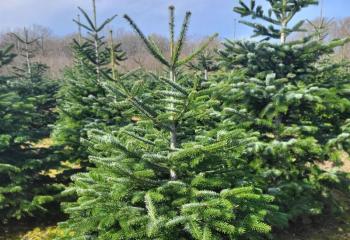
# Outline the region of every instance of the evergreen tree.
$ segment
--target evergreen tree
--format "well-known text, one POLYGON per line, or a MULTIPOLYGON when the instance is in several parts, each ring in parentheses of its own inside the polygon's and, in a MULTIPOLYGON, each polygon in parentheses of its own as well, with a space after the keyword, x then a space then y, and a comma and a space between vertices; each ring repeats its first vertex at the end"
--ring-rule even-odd
POLYGON ((231 121, 222 121, 221 102, 215 98, 221 94, 208 86, 199 86, 199 79, 183 71, 183 67, 203 51, 215 35, 187 57, 181 54, 185 42, 191 12, 186 14, 178 39, 175 42, 174 23, 174 7, 170 7, 170 52, 167 57, 150 38, 145 36, 129 16, 125 15, 125 18, 142 39, 150 53, 163 64, 166 71, 163 75, 151 74, 146 80, 150 82, 148 86, 137 81, 131 86, 127 86, 118 75, 101 73, 108 78, 103 84, 104 89, 117 99, 122 98, 126 99, 138 113, 138 120, 111 131, 91 130, 87 142, 91 152, 90 161, 96 165, 87 172, 78 174, 73 177, 74 183, 66 192, 77 192, 78 198, 76 202, 66 204, 65 209, 70 216, 69 220, 60 225, 72 235, 67 235, 66 239, 224 239, 264 239, 260 236, 269 232, 270 228, 264 221, 276 208, 271 205, 272 197, 264 194, 253 186, 250 175, 249 166, 242 157, 247 147, 256 140, 253 134, 248 134, 241 129, 237 129, 231 121))
POLYGON ((267 0, 270 7, 267 12, 253 0, 248 4, 241 0, 238 7, 233 9, 243 17, 250 17, 267 22, 268 26, 256 22, 240 21, 254 29, 254 36, 262 37, 261 42, 241 41, 226 41, 225 48, 221 53, 221 63, 226 69, 241 72, 241 77, 234 77, 229 73, 228 81, 236 95, 226 103, 228 113, 234 121, 244 123, 247 128, 260 133, 259 141, 246 157, 256 169, 256 183, 265 191, 276 196, 278 203, 291 219, 303 216, 319 214, 329 205, 333 202, 331 188, 335 186, 340 180, 337 174, 321 170, 319 165, 328 159, 339 163, 339 153, 343 148, 340 143, 346 141, 346 132, 342 133, 341 125, 346 130, 346 121, 349 117, 350 111, 350 102, 345 93, 348 88, 348 78, 341 74, 343 65, 328 60, 327 55, 333 53, 334 48, 345 44, 349 39, 336 39, 324 44, 316 33, 299 40, 287 41, 287 37, 296 32, 301 31, 304 21, 297 22, 293 27, 290 24, 295 15, 304 8, 318 3, 314 0, 267 0), (275 42, 279 39, 280 43, 275 42))
MULTIPOLYGON (((57 183, 56 179, 49 176, 48 171, 57 167, 59 164, 58 158, 53 154, 55 150, 48 147, 40 147, 35 145, 42 139, 49 137, 50 132, 49 125, 53 123, 55 116, 52 109, 55 105, 54 96, 57 86, 55 82, 45 78, 44 73, 46 66, 32 61, 33 53, 30 49, 31 44, 36 40, 30 40, 26 30, 24 39, 16 34, 16 38, 23 43, 25 49, 21 49, 26 59, 24 67, 15 68, 15 74, 9 77, 5 76, 1 76, 1 90, 0 116, 1 120, 0 133, 0 208, 0 221, 6 223, 9 219, 14 218, 18 219, 39 212, 46 211, 46 207, 56 199, 58 193, 62 190, 62 186, 57 183)), ((14 55, 10 53, 10 48, 1 52, 2 64, 8 64, 14 55)))
POLYGON ((214 57, 213 52, 209 51, 206 51, 198 56, 195 60, 195 61, 189 63, 188 65, 190 69, 201 72, 203 75, 203 80, 206 81, 209 79, 209 73, 217 71, 219 68, 215 58, 214 57))
POLYGON ((38 140, 49 137, 51 131, 50 126, 56 121, 56 114, 54 111, 56 104, 55 94, 57 93, 59 87, 57 81, 48 78, 46 74, 49 71, 48 66, 40 62, 34 61, 35 54, 37 50, 33 45, 36 44, 39 39, 31 39, 28 31, 24 28, 24 36, 20 36, 16 34, 12 33, 18 42, 22 43, 23 47, 19 49, 23 62, 20 66, 13 66, 13 74, 16 79, 12 81, 20 95, 25 98, 33 98, 35 109, 32 113, 33 117, 33 121, 30 127, 30 130, 33 137, 38 140))
POLYGON ((82 144, 81 139, 87 138, 86 133, 90 128, 104 128, 108 126, 117 126, 125 121, 125 117, 121 113, 127 109, 127 104, 120 103, 116 106, 114 100, 108 97, 101 85, 105 77, 100 72, 109 69, 110 59, 114 57, 113 66, 116 67, 120 61, 125 60, 125 53, 120 50, 121 44, 115 44, 110 47, 102 34, 106 27, 116 16, 107 19, 102 24, 98 25, 95 1, 93 1, 93 17, 91 18, 84 9, 79 8, 87 23, 82 23, 79 15, 78 20, 74 20, 77 24, 79 28, 79 38, 74 40, 72 47, 74 55, 74 67, 66 69, 64 82, 58 94, 59 108, 59 118, 55 126, 53 136, 57 145, 65 147, 67 157, 74 162, 81 162, 83 168, 86 164, 87 160, 87 151, 86 146, 82 144), (87 30, 87 37, 82 36, 82 29, 87 30))

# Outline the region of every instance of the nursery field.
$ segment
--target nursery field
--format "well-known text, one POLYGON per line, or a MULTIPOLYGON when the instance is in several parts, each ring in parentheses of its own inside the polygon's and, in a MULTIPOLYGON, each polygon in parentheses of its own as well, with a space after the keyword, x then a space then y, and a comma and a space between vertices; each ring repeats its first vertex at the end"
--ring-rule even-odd
POLYGON ((192 11, 181 13, 172 4, 168 8, 168 19, 164 24, 169 30, 162 36, 147 33, 147 22, 137 22, 132 14, 101 16, 99 10, 100 1, 92 0, 89 8, 78 8, 75 20, 76 33, 69 37, 69 45, 57 44, 39 27, 8 32, 4 38, 0 33, 0 240, 235 240, 350 240, 350 62, 347 56, 350 40, 345 21, 324 18, 322 3, 320 19, 303 20, 301 13, 320 4, 317 0, 241 0, 232 2, 233 13, 240 18, 237 23, 251 30, 252 38, 224 39, 217 32, 199 40, 190 40, 192 11), (123 21, 132 31, 122 43, 113 23, 123 21), (64 54, 69 63, 61 65, 59 53, 64 54))

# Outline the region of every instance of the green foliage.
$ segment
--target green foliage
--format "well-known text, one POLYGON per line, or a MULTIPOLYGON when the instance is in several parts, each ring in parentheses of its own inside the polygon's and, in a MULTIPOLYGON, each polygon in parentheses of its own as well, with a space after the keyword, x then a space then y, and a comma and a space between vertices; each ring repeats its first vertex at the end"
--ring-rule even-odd
POLYGON ((182 51, 186 40, 188 27, 190 19, 191 13, 189 12, 186 13, 181 29, 180 34, 177 41, 174 40, 174 29, 175 25, 174 20, 174 6, 169 7, 170 17, 169 27, 170 27, 169 31, 170 35, 170 59, 167 59, 161 51, 152 40, 146 37, 134 22, 128 15, 124 15, 124 17, 135 31, 139 35, 141 39, 145 44, 150 53, 161 63, 170 69, 174 70, 179 67, 188 63, 204 51, 207 47, 217 36, 217 33, 212 36, 197 49, 193 51, 193 53, 187 56, 182 59, 180 57, 182 51))
MULTIPOLYGON (((253 0, 247 4, 241 0, 234 10, 243 17, 250 17, 260 22, 240 21, 254 29, 254 36, 263 37, 260 42, 226 40, 218 56, 206 50, 216 35, 211 37, 186 57, 183 51, 187 37, 191 14, 186 12, 178 37, 175 36, 175 7, 169 7, 169 52, 165 52, 150 38, 146 36, 128 15, 123 16, 143 42, 151 55, 163 65, 164 71, 159 74, 137 70, 125 73, 119 70, 119 63, 127 58, 120 44, 115 44, 112 31, 108 41, 103 34, 107 25, 115 19, 116 15, 98 24, 95 0, 93 4, 92 18, 85 10, 78 8, 85 21, 75 20, 79 28, 79 37, 73 41, 74 65, 66 69, 64 79, 57 95, 58 84, 45 77, 47 66, 33 61, 35 52, 30 46, 38 40, 30 38, 26 29, 23 36, 13 35, 22 45, 20 50, 23 64, 15 67, 12 76, 0 76, 0 205, 0 221, 6 223, 13 218, 21 219, 26 216, 39 216, 39 212, 58 213, 56 203, 64 197, 73 197, 72 201, 63 203, 64 210, 70 217, 60 224, 60 230, 37 235, 37 230, 27 238, 90 239, 199 239, 263 240, 272 238, 272 229, 287 227, 289 222, 343 209, 334 195, 334 189, 345 192, 350 190, 348 176, 335 170, 323 170, 320 166, 328 160, 340 166, 342 150, 350 153, 350 90, 348 62, 333 62, 329 57, 335 49, 349 42, 349 38, 324 41, 324 32, 321 27, 309 36, 293 41, 286 41, 291 34, 302 31, 303 20, 290 27, 297 12, 318 2, 314 0, 268 0, 270 9, 265 10, 253 0), (51 126, 56 120, 53 135, 56 146, 41 147, 39 141, 50 136, 51 126), (71 160, 72 169, 62 171, 61 159, 71 160), (60 194, 74 172, 72 183, 60 194), (58 119, 56 119, 56 97, 58 98, 58 119), (280 39, 280 43, 268 39, 280 39)), ((0 67, 8 66, 15 56, 10 46, 0 50, 0 67)))
POLYGON ((113 44, 108 46, 101 33, 106 25, 113 20, 115 16, 104 21, 101 25, 97 25, 96 20, 96 11, 94 11, 94 16, 92 20, 83 9, 79 8, 87 23, 84 24, 79 21, 75 20, 78 25, 87 31, 87 37, 81 37, 73 42, 72 48, 74 55, 74 66, 65 71, 64 81, 58 95, 58 107, 59 117, 53 132, 53 137, 56 144, 65 148, 65 154, 69 160, 80 163, 84 168, 87 163, 87 151, 86 146, 80 140, 86 138, 88 129, 98 128, 102 129, 111 126, 123 125, 125 121, 124 111, 128 109, 128 103, 117 102, 107 94, 102 85, 106 78, 111 72, 110 65, 116 66, 125 59, 125 54, 120 48, 120 44, 113 44))
MULTIPOLYGON (((178 42, 171 41, 169 59, 159 51, 157 46, 147 38, 130 18, 126 16, 127 20, 144 41, 149 50, 166 68, 164 75, 146 74, 138 81, 130 81, 130 74, 120 75, 115 78, 106 72, 106 79, 102 86, 115 101, 128 101, 138 116, 138 120, 124 119, 127 123, 113 129, 90 129, 85 140, 91 154, 89 160, 96 166, 90 168, 88 172, 73 176, 74 183, 66 191, 67 195, 73 192, 78 195, 77 201, 64 204, 65 211, 70 215, 70 219, 59 225, 69 233, 74 233, 75 239, 262 239, 269 234, 271 228, 265 221, 278 210, 272 203, 273 197, 265 194, 254 186, 251 174, 253 170, 244 158, 247 147, 257 141, 256 135, 237 128, 233 122, 224 120, 225 112, 217 96, 227 89, 218 87, 198 84, 200 79, 182 70, 181 66, 203 51, 202 46, 191 55, 180 59, 188 26, 190 13, 187 13, 180 34, 178 42), (147 80, 149 85, 139 83, 147 80)), ((170 7, 170 37, 174 40, 174 7, 170 7)), ((73 239, 70 236, 62 239, 73 239)))
POLYGON ((188 64, 188 66, 192 69, 199 71, 204 71, 213 72, 217 71, 219 67, 215 60, 217 60, 213 57, 215 57, 213 53, 209 51, 206 51, 198 56, 194 61, 188 64))
MULTIPOLYGON (((272 5, 269 15, 265 15, 261 7, 255 7, 253 0, 250 8, 241 1, 239 7, 234 10, 244 16, 249 16, 262 19, 282 27, 279 29, 262 27, 262 25, 253 23, 247 24, 255 27, 255 33, 262 36, 282 39, 280 44, 264 40, 260 42, 240 41, 228 41, 224 43, 225 48, 220 52, 222 66, 227 70, 241 71, 242 76, 233 78, 229 76, 226 80, 236 94, 234 98, 226 99, 227 114, 234 122, 243 123, 247 129, 259 132, 259 140, 255 142, 245 157, 256 168, 256 183, 266 192, 275 196, 278 204, 291 220, 304 216, 320 214, 328 207, 331 200, 331 190, 340 180, 340 174, 330 174, 320 169, 320 163, 329 160, 340 164, 339 152, 343 150, 348 150, 347 126, 350 112, 350 102, 347 94, 348 84, 348 74, 346 64, 333 63, 328 57, 333 51, 335 47, 344 45, 350 39, 337 39, 324 43, 312 35, 299 40, 286 42, 286 36, 298 30, 301 24, 291 28, 283 28, 283 22, 287 24, 298 11, 317 1, 268 1, 272 5), (276 18, 271 18, 272 12, 276 18)), ((216 81, 222 81, 221 77, 216 81)))
POLYGON ((243 0, 239 0, 239 7, 235 7, 234 11, 244 17, 250 16, 254 19, 259 19, 271 25, 268 26, 255 22, 254 23, 242 20, 240 22, 254 29, 254 33, 253 37, 259 36, 263 36, 267 39, 273 38, 276 39, 280 39, 284 42, 289 35, 293 33, 303 31, 302 27, 305 21, 300 21, 296 23, 293 27, 288 27, 288 25, 295 15, 303 9, 311 5, 317 5, 319 0, 267 0, 270 6, 270 7, 266 13, 261 5, 257 5, 255 0, 250 0, 249 7, 243 0))
POLYGON ((11 62, 16 55, 13 53, 11 53, 12 50, 14 46, 13 45, 9 45, 3 49, 0 50, 0 57, 1 61, 0 63, 0 67, 2 67, 10 63, 11 63, 11 62))
POLYGON ((203 86, 208 83, 209 75, 209 73, 214 72, 215 72, 219 69, 219 65, 215 59, 216 55, 213 54, 213 51, 206 51, 198 56, 196 59, 188 64, 189 69, 195 71, 200 74, 202 75, 202 81, 199 83, 203 86))
MULTIPOLYGON (((11 76, 0 76, 0 118, 1 122, 0 133, 0 221, 4 223, 13 218, 19 219, 32 214, 46 211, 45 207, 56 200, 55 196, 62 190, 62 186, 54 179, 50 178, 46 173, 49 169, 55 168, 59 165, 58 156, 54 154, 55 149, 51 148, 43 148, 35 146, 41 139, 49 136, 50 129, 49 125, 53 123, 55 119, 55 115, 52 110, 55 106, 55 102, 54 95, 57 89, 57 84, 53 81, 45 78, 44 73, 46 69, 45 65, 31 62, 32 55, 28 52, 24 52, 27 57, 23 68, 21 67, 15 68, 15 73, 11 76)), ((11 52, 11 47, 1 51, 1 63, 4 65, 10 63, 14 56, 11 52)), ((27 47, 32 41, 27 38, 24 43, 27 47)))

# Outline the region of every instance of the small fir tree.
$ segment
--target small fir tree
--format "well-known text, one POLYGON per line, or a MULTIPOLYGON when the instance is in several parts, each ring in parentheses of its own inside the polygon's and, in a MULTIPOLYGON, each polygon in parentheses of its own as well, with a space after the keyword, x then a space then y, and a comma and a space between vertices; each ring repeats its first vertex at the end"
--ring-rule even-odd
POLYGON ((208 84, 209 74, 210 73, 212 72, 216 72, 219 68, 218 64, 215 58, 216 56, 213 54, 218 50, 213 50, 211 51, 206 51, 200 54, 195 60, 195 61, 189 63, 188 66, 190 70, 193 70, 199 72, 202 76, 202 80, 200 84, 203 85, 208 84))

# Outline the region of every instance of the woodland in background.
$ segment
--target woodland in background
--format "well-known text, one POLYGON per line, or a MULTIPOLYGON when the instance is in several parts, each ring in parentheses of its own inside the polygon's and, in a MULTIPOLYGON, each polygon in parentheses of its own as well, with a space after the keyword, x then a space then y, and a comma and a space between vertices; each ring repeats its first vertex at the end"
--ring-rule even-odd
MULTIPOLYGON (((45 62, 49 68, 48 74, 54 78, 61 77, 63 69, 73 63, 73 55, 71 49, 72 40, 79 35, 76 34, 60 37, 55 36, 49 28, 41 26, 35 25, 27 29, 31 38, 39 40, 33 45, 31 47, 36 50, 36 54, 35 59, 40 62, 45 62)), ((140 67, 152 70, 160 70, 160 66, 148 53, 142 42, 136 34, 119 28, 114 34, 117 42, 121 43, 123 51, 127 52, 128 59, 122 63, 122 69, 129 70, 140 67)), ((4 32, 0 34, 0 46, 6 46, 7 43, 15 43, 15 53, 20 54, 21 43, 12 37, 11 32, 22 33, 24 29, 18 29, 10 32, 4 32)), ((152 34, 152 38, 157 42, 162 50, 167 50, 169 46, 169 40, 164 36, 156 34, 152 34)), ((201 38, 195 38, 188 41, 184 51, 188 53, 201 43, 204 40, 201 38)), ((219 46, 219 41, 218 40, 212 43, 213 48, 219 46)), ((17 60, 15 59, 12 64, 17 65, 17 60)))
MULTIPOLYGON (((49 68, 48 74, 55 78, 62 76, 62 70, 73 62, 73 55, 71 49, 72 39, 77 38, 77 34, 59 37, 54 34, 51 29, 39 25, 35 25, 27 29, 31 38, 37 38, 40 40, 32 47, 37 50, 36 59, 40 62, 45 62, 49 68)), ((122 64, 123 70, 130 70, 139 67, 151 70, 160 70, 160 64, 149 55, 147 50, 142 42, 134 32, 127 31, 123 29, 119 29, 114 32, 116 42, 121 43, 122 50, 125 51, 128 57, 122 64)), ((318 26, 323 21, 326 25, 328 36, 325 40, 349 36, 350 32, 350 17, 342 19, 316 19, 311 22, 318 26)), ((0 35, 0 46, 4 46, 8 43, 15 43, 16 54, 20 54, 20 43, 13 38, 10 33, 13 32, 21 33, 24 29, 16 29, 10 32, 2 32, 0 35)), ((334 58, 339 60, 342 59, 350 59, 350 45, 348 44, 337 49, 334 58)), ((166 36, 162 36, 154 33, 152 36, 163 51, 169 47, 169 40, 166 36)), ((184 53, 188 53, 202 42, 203 38, 188 39, 184 53)), ((212 43, 211 48, 220 48, 220 40, 218 39, 212 43)), ((310 23, 306 23, 304 28, 311 32, 315 30, 310 23)), ((291 38, 298 38, 304 35, 299 33, 291 38)), ((17 65, 17 60, 14 60, 13 65, 17 65)))

